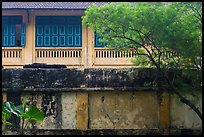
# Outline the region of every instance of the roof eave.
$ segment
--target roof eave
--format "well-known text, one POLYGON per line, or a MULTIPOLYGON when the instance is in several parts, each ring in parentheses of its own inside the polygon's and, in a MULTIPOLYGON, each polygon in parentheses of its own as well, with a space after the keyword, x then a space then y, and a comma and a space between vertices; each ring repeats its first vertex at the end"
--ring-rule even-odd
POLYGON ((57 8, 2 8, 2 10, 85 10, 88 8, 75 9, 76 8, 71 9, 57 8))

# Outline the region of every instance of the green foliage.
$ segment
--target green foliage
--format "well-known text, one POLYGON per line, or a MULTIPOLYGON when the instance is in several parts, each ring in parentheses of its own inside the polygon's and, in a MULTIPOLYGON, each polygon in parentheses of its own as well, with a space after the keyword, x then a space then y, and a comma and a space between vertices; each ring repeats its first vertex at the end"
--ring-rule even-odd
POLYGON ((145 82, 144 85, 146 87, 157 87, 158 85, 156 81, 155 80, 151 82, 145 82))
POLYGON ((11 125, 11 123, 7 121, 11 116, 12 112, 9 110, 13 109, 11 107, 10 102, 5 102, 7 103, 3 102, 2 103, 2 123, 6 125, 11 125))
MULTIPOLYGON (((192 68, 195 63, 201 66, 202 50, 201 40, 202 36, 202 30, 201 32, 202 25, 201 21, 202 15, 202 2, 172 2, 167 5, 165 5, 160 2, 140 2, 135 4, 126 2, 121 3, 113 3, 98 7, 95 5, 89 8, 85 12, 85 16, 82 17, 82 23, 92 29, 96 32, 103 37, 103 42, 107 43, 107 47, 112 48, 119 49, 123 50, 129 48, 134 48, 136 49, 141 48, 149 51, 149 53, 141 55, 138 50, 137 54, 141 56, 146 56, 150 59, 151 58, 150 54, 158 53, 160 48, 176 52, 171 58, 159 58, 159 54, 158 54, 152 58, 163 68, 167 67, 184 68, 188 67, 192 68), (155 49, 144 49, 145 45, 152 45, 155 49)), ((141 62, 139 61, 137 64, 141 62)))
MULTIPOLYGON (((12 114, 14 114, 20 118, 21 120, 22 125, 21 128, 22 130, 26 128, 28 126, 28 122, 29 123, 33 124, 38 121, 43 121, 44 119, 44 115, 43 111, 42 111, 35 106, 31 105, 28 108, 27 104, 27 100, 24 100, 22 104, 17 106, 14 106, 14 103, 10 102, 3 102, 2 105, 2 122, 5 127, 3 132, 5 133, 7 124, 8 125, 12 125, 13 124, 7 121, 8 120, 11 118, 12 114), (27 120, 27 122, 25 125, 25 120, 27 120)), ((22 133, 23 135, 23 130, 22 133)))
POLYGON ((20 105, 16 107, 16 111, 19 113, 19 117, 22 119, 28 119, 29 121, 29 122, 33 123, 38 121, 42 121, 44 118, 44 113, 36 107, 32 105, 28 108, 24 108, 24 106, 22 105, 20 105))
POLYGON ((132 61, 137 67, 142 68, 154 68, 155 66, 149 61, 148 57, 144 56, 140 56, 136 55, 132 60, 132 61))
POLYGON ((180 90, 179 91, 183 92, 185 94, 189 94, 189 93, 194 96, 199 92, 202 90, 201 83, 202 79, 201 75, 202 77, 201 71, 189 70, 182 70, 182 74, 177 76, 173 82, 175 86, 176 87, 180 90))
MULTIPOLYGON (((103 42, 107 43, 107 48, 113 48, 117 50, 126 50, 130 48, 136 50, 136 55, 132 61, 137 67, 153 67, 171 69, 187 69, 196 68, 197 70, 202 69, 202 44, 201 46, 202 38, 202 30, 201 32, 202 24, 201 20, 202 18, 202 2, 171 2, 167 5, 165 5, 160 2, 151 2, 127 3, 129 2, 116 3, 112 2, 111 4, 107 4, 103 6, 99 7, 95 5, 89 8, 85 12, 85 16, 82 17, 82 21, 83 25, 86 25, 91 28, 103 37, 103 42)), ((184 81, 182 87, 186 86, 184 81)), ((175 81, 175 86, 179 87, 176 83, 175 81)), ((198 86, 201 80, 198 82, 197 80, 198 86)), ((194 77, 188 76, 192 78, 194 77)))
POLYGON ((3 128, 2 133, 5 134, 6 134, 7 129, 7 125, 8 126, 13 124, 8 121, 11 117, 12 115, 12 113, 16 115, 18 115, 15 111, 15 107, 13 103, 11 102, 2 102, 2 120, 3 128))

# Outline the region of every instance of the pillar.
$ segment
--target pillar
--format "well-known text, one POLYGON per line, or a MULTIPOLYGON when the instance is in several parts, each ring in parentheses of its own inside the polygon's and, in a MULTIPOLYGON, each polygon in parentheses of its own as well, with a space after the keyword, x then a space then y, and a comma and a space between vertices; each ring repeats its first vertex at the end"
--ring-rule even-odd
POLYGON ((87 130, 88 128, 88 93, 86 92, 78 92, 77 95, 77 126, 76 124, 77 129, 83 130, 87 130))

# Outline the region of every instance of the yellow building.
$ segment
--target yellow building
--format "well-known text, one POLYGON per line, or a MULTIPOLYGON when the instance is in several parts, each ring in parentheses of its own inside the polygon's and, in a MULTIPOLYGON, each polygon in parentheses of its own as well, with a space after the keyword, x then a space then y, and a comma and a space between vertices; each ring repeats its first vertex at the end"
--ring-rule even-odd
POLYGON ((70 68, 72 67, 81 69, 86 68, 103 68, 132 67, 131 59, 133 56, 132 52, 128 53, 124 51, 116 51, 104 48, 103 44, 97 41, 98 38, 92 30, 85 26, 82 26, 81 17, 85 14, 84 11, 94 3, 99 6, 107 3, 105 2, 3 2, 2 5, 2 61, 4 69, 14 67, 21 68, 27 64, 37 63, 58 64, 63 64, 70 68))

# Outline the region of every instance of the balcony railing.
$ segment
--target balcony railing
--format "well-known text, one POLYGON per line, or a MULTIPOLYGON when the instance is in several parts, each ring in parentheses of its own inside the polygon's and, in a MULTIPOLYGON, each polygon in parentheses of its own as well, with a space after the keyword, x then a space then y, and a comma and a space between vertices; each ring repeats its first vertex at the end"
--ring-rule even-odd
POLYGON ((24 65, 22 63, 22 48, 20 47, 3 47, 2 50, 2 64, 6 66, 20 66, 24 65))
MULTIPOLYGON (((82 48, 74 47, 73 48, 69 47, 57 47, 59 48, 53 47, 36 47, 34 52, 33 52, 35 56, 33 58, 31 63, 29 64, 36 63, 57 64, 63 64, 67 66, 68 67, 76 66, 81 68, 86 67, 84 61, 89 57, 93 57, 93 62, 88 62, 92 64, 92 67, 115 67, 119 66, 124 67, 133 66, 131 60, 134 56, 134 52, 132 51, 117 51, 112 49, 96 48, 92 49, 94 50, 93 56, 89 56, 85 57, 83 56, 87 54, 83 54, 82 48)), ((27 56, 24 52, 24 48, 20 47, 3 47, 2 50, 2 56, 3 66, 12 66, 17 67, 25 65, 25 59, 28 59, 23 56, 27 56)))
POLYGON ((118 51, 110 49, 98 48, 96 48, 94 53, 94 65, 96 66, 100 65, 98 66, 110 66, 114 65, 113 66, 117 65, 124 66, 132 66, 131 60, 134 56, 134 52, 132 51, 118 51))
POLYGON ((48 48, 36 48, 35 55, 35 62, 38 63, 56 64, 72 65, 76 66, 75 65, 79 66, 82 65, 82 58, 81 60, 82 53, 82 49, 80 48, 48 48))

